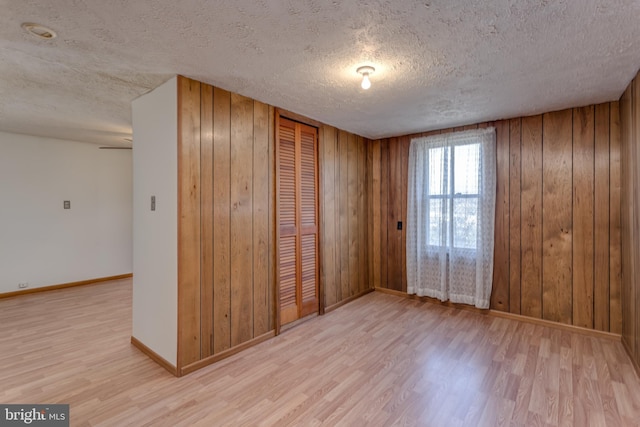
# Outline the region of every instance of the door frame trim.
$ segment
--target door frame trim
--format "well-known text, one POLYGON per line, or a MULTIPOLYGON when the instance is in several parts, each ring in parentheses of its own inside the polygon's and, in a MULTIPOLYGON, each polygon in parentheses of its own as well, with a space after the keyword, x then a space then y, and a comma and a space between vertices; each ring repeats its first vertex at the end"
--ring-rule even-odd
POLYGON ((323 240, 321 223, 324 219, 321 198, 323 191, 322 184, 323 180, 320 154, 322 151, 321 147, 324 143, 324 124, 296 113, 276 107, 275 112, 274 140, 275 150, 275 215, 275 278, 274 282, 275 290, 275 307, 274 314, 275 334, 279 335, 281 331, 280 300, 280 284, 279 279, 280 275, 279 266, 280 255, 279 251, 280 233, 280 220, 279 197, 280 193, 279 172, 280 168, 279 157, 279 135, 280 121, 281 117, 285 119, 294 121, 317 129, 316 159, 317 171, 316 181, 317 187, 317 230, 316 234, 317 238, 317 259, 318 303, 318 314, 322 316, 325 312, 324 283, 321 272, 323 268, 322 251, 323 240))

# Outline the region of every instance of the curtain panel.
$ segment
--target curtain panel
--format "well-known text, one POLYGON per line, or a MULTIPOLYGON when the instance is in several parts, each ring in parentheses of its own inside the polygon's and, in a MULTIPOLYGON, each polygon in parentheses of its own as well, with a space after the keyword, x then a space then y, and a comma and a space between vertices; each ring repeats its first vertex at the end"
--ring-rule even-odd
POLYGON ((489 308, 493 273, 496 185, 496 147, 495 128, 481 129, 412 139, 409 154, 408 178, 406 254, 408 293, 436 298, 440 300, 473 305, 479 308, 489 308))

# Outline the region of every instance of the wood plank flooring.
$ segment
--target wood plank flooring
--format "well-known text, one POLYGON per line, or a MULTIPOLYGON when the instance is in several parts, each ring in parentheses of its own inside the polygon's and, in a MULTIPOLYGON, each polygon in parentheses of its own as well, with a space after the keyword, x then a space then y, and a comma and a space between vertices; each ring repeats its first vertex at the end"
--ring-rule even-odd
POLYGON ((180 379, 172 376, 130 345, 131 279, 0 300, 0 403, 70 403, 72 426, 240 426, 244 425, 445 426, 640 426, 640 383, 620 342, 584 336, 556 329, 421 302, 373 292, 328 314, 305 322, 262 344, 180 379))

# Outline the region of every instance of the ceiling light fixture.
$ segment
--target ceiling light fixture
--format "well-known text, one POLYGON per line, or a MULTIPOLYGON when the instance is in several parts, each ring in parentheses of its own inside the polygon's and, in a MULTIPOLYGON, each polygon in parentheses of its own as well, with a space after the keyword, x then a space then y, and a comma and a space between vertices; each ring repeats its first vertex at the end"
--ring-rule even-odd
POLYGON ((369 78, 369 75, 374 73, 375 72, 375 68, 371 66, 360 66, 356 71, 363 76, 363 78, 361 84, 362 89, 366 90, 370 88, 371 86, 371 82, 369 78))
POLYGON ((56 32, 51 29, 39 24, 31 23, 24 23, 20 26, 30 34, 41 39, 49 40, 57 37, 56 32))

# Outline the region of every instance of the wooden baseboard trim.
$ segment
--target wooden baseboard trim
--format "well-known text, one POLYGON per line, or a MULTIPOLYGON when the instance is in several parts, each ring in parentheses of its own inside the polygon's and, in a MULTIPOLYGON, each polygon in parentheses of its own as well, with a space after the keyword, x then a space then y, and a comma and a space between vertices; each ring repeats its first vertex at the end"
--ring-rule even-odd
POLYGON ((340 307, 361 297, 365 295, 374 291, 374 290, 375 289, 371 288, 349 297, 339 302, 328 307, 325 307, 324 312, 325 314, 330 312, 340 307))
POLYGON ((470 305, 457 303, 453 303, 449 301, 441 301, 435 298, 423 296, 412 295, 405 292, 384 288, 377 287, 376 286, 375 291, 383 293, 397 296, 405 298, 439 305, 447 307, 466 310, 476 312, 482 314, 488 314, 489 310, 487 309, 480 309, 476 307, 470 305))
POLYGON ((624 348, 635 370, 637 376, 640 378, 640 364, 634 359, 633 354, 627 342, 624 338, 621 338, 621 341, 624 348))
POLYGON ((503 312, 491 309, 479 309, 475 307, 464 304, 460 304, 448 302, 443 302, 433 298, 425 297, 419 297, 415 295, 411 295, 400 291, 376 287, 376 291, 401 297, 423 301, 449 307, 468 310, 487 315, 515 320, 564 330, 590 336, 608 339, 620 342, 621 336, 617 334, 570 325, 563 324, 556 322, 510 313, 503 312))
POLYGON ((165 359, 136 338, 131 335, 131 344, 151 359, 167 370, 169 372, 175 376, 179 376, 178 375, 176 367, 169 362, 165 359))
POLYGON ((132 277, 133 273, 129 273, 125 274, 98 278, 80 281, 47 286, 42 287, 30 288, 4 293, 0 293, 0 299, 34 293, 44 292, 72 287, 88 285, 109 281, 123 279, 132 277))
POLYGON ((186 375, 197 370, 231 356, 236 354, 239 352, 261 343, 271 338, 275 337, 275 330, 272 330, 251 340, 245 342, 222 352, 213 355, 201 360, 192 363, 179 369, 180 376, 186 375))
POLYGON ((607 339, 617 341, 621 341, 621 336, 618 334, 602 331, 572 325, 564 324, 552 321, 530 317, 522 315, 494 310, 492 309, 488 314, 492 316, 515 320, 524 322, 568 331, 588 336, 607 339))

